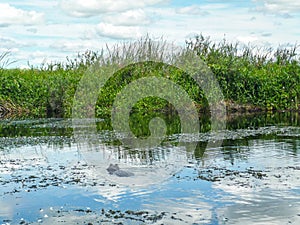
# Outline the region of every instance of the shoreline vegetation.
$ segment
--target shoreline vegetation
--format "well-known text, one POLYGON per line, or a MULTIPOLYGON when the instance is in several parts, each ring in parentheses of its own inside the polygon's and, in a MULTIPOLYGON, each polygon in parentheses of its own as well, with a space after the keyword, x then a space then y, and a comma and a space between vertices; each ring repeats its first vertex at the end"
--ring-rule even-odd
MULTIPOLYGON (((276 49, 246 46, 239 43, 230 43, 225 40, 218 43, 212 42, 209 37, 200 35, 187 41, 184 50, 193 50, 199 57, 199 63, 201 59, 210 69, 216 77, 224 96, 227 111, 231 113, 284 111, 300 111, 300 59, 297 53, 297 45, 283 48, 279 47, 276 49)), ((54 63, 47 65, 42 65, 38 68, 32 67, 28 69, 8 69, 4 68, 10 63, 7 59, 8 53, 0 54, 0 118, 14 116, 43 117, 59 117, 70 118, 72 114, 72 107, 77 86, 81 78, 90 67, 98 63, 100 67, 110 64, 120 65, 126 57, 135 57, 139 54, 146 54, 151 49, 151 54, 164 55, 166 42, 162 41, 158 44, 148 37, 144 37, 133 44, 129 43, 129 49, 121 46, 106 49, 99 52, 87 51, 73 59, 68 58, 66 63, 54 63), (109 53, 108 57, 104 56, 105 51, 109 53)), ((208 103, 203 92, 192 79, 177 68, 166 66, 162 63, 152 62, 146 62, 127 66, 117 71, 102 89, 99 95, 95 110, 97 117, 105 117, 110 115, 114 99, 119 91, 132 81, 139 79, 142 75, 163 77, 169 79, 182 87, 194 101, 200 113, 207 111, 208 103)), ((143 114, 151 111, 156 112, 160 111, 167 112, 175 110, 164 100, 153 97, 149 97, 138 102, 133 110, 143 114)))

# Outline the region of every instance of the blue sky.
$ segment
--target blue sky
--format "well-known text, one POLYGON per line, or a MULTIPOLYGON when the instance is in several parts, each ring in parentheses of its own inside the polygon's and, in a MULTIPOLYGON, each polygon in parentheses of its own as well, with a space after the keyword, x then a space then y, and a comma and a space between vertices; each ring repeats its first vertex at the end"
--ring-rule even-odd
POLYGON ((201 33, 205 36, 210 36, 212 40, 220 40, 225 38, 230 41, 238 41, 242 43, 277 47, 279 44, 283 45, 288 43, 293 44, 298 42, 300 35, 299 27, 300 21, 300 2, 293 0, 245 0, 241 1, 235 0, 230 1, 210 0, 193 0, 187 1, 179 0, 59 0, 1 0, 0 5, 0 53, 10 50, 12 59, 18 61, 10 66, 26 68, 28 62, 32 65, 37 66, 44 62, 63 61, 68 57, 72 57, 87 50, 100 50, 103 46, 137 39, 148 34, 153 38, 163 37, 165 40, 179 44, 183 44, 189 38, 201 33))

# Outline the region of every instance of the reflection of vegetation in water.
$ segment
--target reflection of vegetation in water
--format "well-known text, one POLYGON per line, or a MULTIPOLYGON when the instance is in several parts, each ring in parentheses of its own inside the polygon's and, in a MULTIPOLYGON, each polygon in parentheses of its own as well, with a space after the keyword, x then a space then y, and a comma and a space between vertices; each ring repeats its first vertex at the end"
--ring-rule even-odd
POLYGON ((71 125, 68 121, 59 119, 41 119, 33 120, 29 119, 27 120, 6 120, 0 121, 0 137, 20 137, 24 136, 29 137, 52 136, 65 136, 70 137, 72 134, 72 129, 71 125))
POLYGON ((300 126, 300 117, 299 113, 295 112, 286 112, 282 113, 265 113, 242 115, 244 114, 238 115, 229 115, 229 117, 227 121, 227 128, 230 129, 243 129, 248 127, 255 128, 265 126, 275 125, 288 126, 300 126))
MULTIPOLYGON (((174 107, 166 101, 162 99, 154 100, 152 99, 158 99, 155 97, 149 97, 138 102, 133 108, 129 116, 129 123, 132 133, 137 137, 146 137, 150 136, 149 123, 153 118, 159 117, 164 120, 167 127, 167 131, 166 135, 178 134, 181 133, 180 117, 179 117, 178 113, 174 107), (166 104, 163 109, 159 109, 156 102, 159 100, 161 104, 166 104), (155 106, 158 110, 148 110, 154 108, 155 106), (144 103, 149 102, 146 104, 144 103)), ((199 124, 200 132, 208 132, 211 128, 210 114, 201 114, 199 118, 200 126, 199 124)), ((101 122, 97 123, 98 130, 113 130, 109 116, 107 116, 105 120, 101 122)), ((194 119, 193 117, 189 119, 194 119)))
MULTIPOLYGON (((167 127, 167 131, 166 135, 178 134, 181 133, 181 129, 180 118, 177 111, 173 106, 163 99, 158 100, 164 104, 165 104, 164 109, 155 111, 150 110, 154 107, 158 107, 157 106, 155 102, 151 102, 154 97, 150 97, 145 100, 144 99, 136 104, 136 106, 132 109, 130 117, 130 127, 133 133, 138 137, 146 137, 150 136, 149 123, 153 118, 158 117, 162 118, 165 122, 167 127), (148 101, 148 105, 144 103, 148 101), (138 105, 142 102, 143 105, 138 105)), ((209 115, 205 115, 199 117, 200 123, 200 132, 206 132, 210 130, 211 121, 210 120, 209 115)), ((196 118, 190 118, 192 120, 196 118)), ((185 116, 189 116, 188 114, 185 116)))
MULTIPOLYGON (((223 150, 224 157, 230 159, 237 158, 243 156, 243 151, 247 151, 248 141, 257 138, 265 140, 275 139, 284 142, 288 139, 288 143, 294 154, 298 154, 299 150, 299 135, 300 117, 298 113, 288 113, 264 114, 253 114, 253 115, 230 117, 227 123, 228 131, 224 131, 226 139, 223 142, 223 146, 227 146, 223 150), (238 148, 235 146, 245 146, 238 148)), ((60 146, 72 143, 72 125, 70 120, 43 119, 37 120, 4 120, 0 122, 0 142, 1 148, 26 145, 37 145, 40 143, 48 143, 49 145, 60 146)), ((163 149, 171 145, 176 146, 178 136, 176 134, 180 134, 180 120, 175 110, 172 114, 160 111, 150 113, 145 109, 148 114, 141 111, 133 110, 130 117, 130 123, 131 130, 136 136, 144 138, 149 135, 149 121, 153 118, 159 116, 166 122, 167 128, 167 137, 162 144, 163 149)), ((102 139, 104 143, 121 152, 126 152, 126 157, 133 156, 137 156, 137 152, 131 149, 123 148, 121 143, 113 134, 111 125, 109 119, 104 120, 98 120, 97 125, 99 135, 102 139)), ((197 147, 192 155, 197 159, 201 159, 204 155, 207 142, 206 135, 197 139, 197 147)), ((201 132, 208 132, 210 129, 210 117, 200 116, 201 132)), ((147 150, 143 152, 139 152, 141 158, 155 159, 155 153, 147 150)), ((169 153, 165 152, 162 155, 169 153)))
POLYGON ((0 121, 0 149, 7 149, 25 146, 46 144, 55 146, 59 148, 67 145, 69 146, 72 142, 71 138, 72 134, 72 128, 69 122, 65 120, 49 119, 40 119, 32 120, 6 120, 0 121))
MULTIPOLYGON (((165 113, 160 111, 154 112, 148 111, 150 110, 148 109, 152 107, 152 104, 148 105, 142 106, 142 110, 137 110, 133 109, 131 112, 130 119, 130 127, 133 133, 136 137, 149 137, 150 135, 149 124, 152 118, 158 117, 162 118, 165 122, 167 126, 167 135, 173 134, 176 133, 180 133, 180 120, 177 113, 176 112, 172 113, 165 113)), ((172 109, 167 110, 172 112, 172 109)))
POLYGON ((250 140, 256 140, 261 145, 257 146, 262 149, 262 151, 266 150, 269 148, 266 144, 272 142, 277 144, 277 146, 275 145, 272 150, 273 151, 280 149, 292 156, 292 155, 296 156, 300 154, 299 149, 300 144, 299 140, 300 130, 295 130, 294 133, 292 128, 286 130, 286 132, 281 132, 275 129, 273 132, 271 128, 267 132, 254 136, 249 136, 243 139, 234 139, 224 140, 223 143, 222 152, 224 160, 231 161, 229 162, 233 165, 236 160, 243 161, 247 161, 247 158, 252 154, 250 153, 252 144, 251 144, 250 140), (264 147, 267 149, 263 149, 264 147))
MULTIPOLYGON (((224 157, 232 160, 235 158, 244 157, 242 153, 250 150, 247 148, 249 139, 256 138, 260 138, 268 140, 273 139, 278 139, 281 131, 277 128, 274 129, 270 126, 277 126, 281 127, 292 126, 296 127, 300 125, 300 118, 298 113, 287 112, 287 113, 264 114, 266 113, 257 114, 232 116, 228 119, 227 125, 228 131, 225 131, 227 140, 223 140, 223 146, 227 146, 223 151, 224 157), (266 129, 256 130, 261 127, 267 127, 266 129), (243 146, 238 149, 237 146, 243 146), (234 148, 230 148, 233 144, 234 148), (234 131, 232 134, 230 130, 234 131), (240 129, 242 130, 235 130, 240 129)), ((180 133, 180 121, 177 114, 164 114, 160 112, 152 112, 144 115, 141 111, 131 113, 131 131, 138 136, 144 137, 149 135, 149 130, 148 126, 151 119, 156 116, 163 118, 167 125, 168 129, 168 135, 176 134, 180 133)), ((201 140, 201 137, 198 141, 197 146, 193 154, 196 159, 201 159, 204 155, 207 144, 207 140, 201 140)), ((201 132, 206 132, 210 131, 210 120, 209 116, 200 116, 200 120, 201 132)), ((98 129, 113 129, 109 126, 109 122, 107 119, 105 122, 99 123, 98 129)), ((292 141, 293 150, 296 154, 297 148, 297 137, 289 137, 292 141)), ((113 141, 114 144, 121 145, 119 141, 113 141)), ((168 143, 168 140, 164 141, 168 143)))
MULTIPOLYGON (((281 126, 300 126, 300 118, 299 113, 295 112, 286 112, 282 113, 269 113, 241 114, 236 114, 228 115, 227 124, 227 129, 232 130, 236 129, 255 128, 274 125, 281 126)), ((151 119, 158 116, 162 118, 166 123, 168 127, 168 135, 180 133, 180 120, 175 110, 171 108, 172 113, 160 111, 154 112, 149 112, 146 107, 143 109, 138 111, 133 109, 130 116, 130 127, 132 132, 138 136, 143 136, 147 137, 149 134, 149 130, 148 126, 151 119)), ((210 131, 210 126, 211 122, 210 120, 210 116, 206 114, 200 114, 199 121, 200 119, 200 132, 206 132, 210 131)), ((109 117, 103 121, 98 123, 98 130, 112 130, 109 117)))
POLYGON ((224 159, 224 160, 228 160, 233 165, 235 160, 239 159, 244 160, 248 159, 247 158, 247 155, 243 153, 250 151, 249 150, 249 140, 247 139, 240 139, 238 140, 224 140, 223 143, 222 152, 224 159))
MULTIPOLYGON (((178 156, 180 152, 177 152, 181 149, 176 149, 176 147, 174 146, 163 145, 158 148, 148 148, 132 149, 118 145, 117 144, 116 148, 111 149, 112 151, 110 157, 123 161, 125 161, 130 164, 145 165, 154 165, 154 164, 168 161, 170 158, 174 158, 174 155, 178 154, 178 156)), ((181 150, 181 154, 183 154, 182 152, 181 150)))
MULTIPOLYGON (((153 118, 158 117, 162 118, 165 122, 167 128, 166 139, 161 143, 166 146, 171 140, 172 144, 176 146, 178 141, 178 137, 173 138, 172 135, 181 133, 180 119, 175 109, 169 104, 170 109, 154 111, 150 110, 150 112, 147 107, 152 107, 151 102, 149 105, 145 105, 138 110, 134 107, 131 112, 130 117, 130 127, 131 131, 136 137, 141 138, 146 138, 150 136, 149 123, 153 118)), ((210 131, 211 123, 209 116, 206 114, 199 117, 200 125, 200 132, 206 132, 210 131)), ((113 130, 110 122, 110 118, 98 123, 97 126, 98 130, 113 130)), ((204 154, 204 150, 208 142, 199 142, 195 151, 196 157, 198 158, 204 154)), ((112 139, 107 142, 108 143, 118 146, 122 145, 120 141, 115 139, 112 139)), ((152 153, 147 150, 147 153, 142 153, 151 156, 152 153)), ((127 151, 135 155, 136 152, 127 151)))

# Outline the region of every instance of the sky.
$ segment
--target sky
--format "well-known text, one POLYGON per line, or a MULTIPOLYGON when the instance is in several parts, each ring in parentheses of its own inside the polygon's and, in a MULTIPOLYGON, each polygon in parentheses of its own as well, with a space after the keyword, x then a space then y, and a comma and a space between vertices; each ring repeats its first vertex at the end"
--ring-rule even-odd
POLYGON ((100 51, 106 44, 111 45, 136 40, 146 35, 154 39, 162 38, 166 41, 181 45, 198 34, 208 35, 212 41, 219 41, 225 39, 231 42, 240 42, 246 44, 261 45, 274 48, 288 44, 293 45, 299 42, 300 32, 299 28, 300 20, 300 1, 296 0, 210 0, 122 0, 0 0, 0 54, 9 51, 11 61, 16 61, 8 67, 26 68, 30 66, 39 66, 43 63, 60 62, 66 61, 66 57, 73 58, 79 53, 83 53, 87 50, 100 51))

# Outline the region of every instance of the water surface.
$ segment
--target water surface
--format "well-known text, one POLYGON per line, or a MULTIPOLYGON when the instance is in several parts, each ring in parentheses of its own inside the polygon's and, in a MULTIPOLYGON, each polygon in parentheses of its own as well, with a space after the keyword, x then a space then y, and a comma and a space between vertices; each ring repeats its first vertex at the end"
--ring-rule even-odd
POLYGON ((95 224, 300 224, 300 118, 298 114, 282 113, 241 116, 230 118, 227 125, 228 129, 222 132, 222 145, 212 149, 206 149, 208 141, 220 141, 220 135, 207 133, 204 128, 202 133, 189 136, 184 141, 198 143, 194 152, 186 152, 182 147, 175 145, 180 135, 171 133, 158 148, 136 151, 123 147, 112 132, 106 129, 106 121, 98 119, 98 127, 102 127, 97 134, 88 134, 100 143, 96 147, 89 142, 79 142, 73 137, 72 120, 51 119, 1 120, 0 128, 0 223, 5 224, 86 224, 90 223, 95 224), (122 178, 108 174, 106 169, 110 162, 117 163, 125 170, 133 172, 135 176, 127 178, 122 178))

